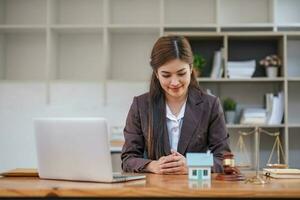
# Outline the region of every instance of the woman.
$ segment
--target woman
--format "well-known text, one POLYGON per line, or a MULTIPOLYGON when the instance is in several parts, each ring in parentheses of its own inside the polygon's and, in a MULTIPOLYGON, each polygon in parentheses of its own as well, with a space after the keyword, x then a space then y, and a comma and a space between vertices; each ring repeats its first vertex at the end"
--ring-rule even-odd
POLYGON ((127 172, 150 172, 160 174, 187 174, 188 171, 185 156, 186 152, 205 152, 210 149, 214 156, 213 172, 222 172, 222 156, 224 152, 229 152, 228 137, 222 107, 217 97, 205 93, 200 89, 192 68, 193 60, 193 54, 189 42, 184 37, 176 36, 165 36, 158 39, 152 50, 150 64, 153 70, 149 92, 140 96, 134 98, 132 105, 128 114, 124 131, 125 143, 122 150, 122 169, 127 172))

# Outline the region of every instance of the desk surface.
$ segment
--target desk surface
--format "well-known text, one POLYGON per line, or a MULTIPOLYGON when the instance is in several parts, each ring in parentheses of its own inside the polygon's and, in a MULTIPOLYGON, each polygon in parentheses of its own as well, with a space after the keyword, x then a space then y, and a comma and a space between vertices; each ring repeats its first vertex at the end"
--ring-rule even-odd
POLYGON ((246 198, 257 198, 261 197, 268 198, 300 198, 300 179, 293 179, 285 180, 271 179, 271 184, 261 185, 245 184, 243 181, 239 182, 232 182, 212 180, 211 182, 205 183, 189 181, 186 175, 163 175, 147 174, 147 178, 144 180, 138 180, 129 182, 108 184, 100 183, 77 182, 49 180, 43 180, 32 177, 15 177, 17 178, 10 177, 0 178, 0 197, 43 197, 47 196, 56 197, 119 197, 177 197, 199 197, 203 198, 207 197, 216 198, 220 197, 225 198, 235 197, 246 198))

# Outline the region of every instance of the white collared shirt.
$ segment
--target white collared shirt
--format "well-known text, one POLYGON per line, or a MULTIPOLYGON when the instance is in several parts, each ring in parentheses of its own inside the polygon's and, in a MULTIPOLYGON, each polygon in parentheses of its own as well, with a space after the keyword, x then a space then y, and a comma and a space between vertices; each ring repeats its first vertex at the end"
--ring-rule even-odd
POLYGON ((166 103, 166 118, 168 133, 169 137, 169 141, 171 149, 177 151, 178 144, 181 131, 183 120, 186 105, 186 101, 181 108, 181 109, 177 117, 172 113, 168 105, 166 103))

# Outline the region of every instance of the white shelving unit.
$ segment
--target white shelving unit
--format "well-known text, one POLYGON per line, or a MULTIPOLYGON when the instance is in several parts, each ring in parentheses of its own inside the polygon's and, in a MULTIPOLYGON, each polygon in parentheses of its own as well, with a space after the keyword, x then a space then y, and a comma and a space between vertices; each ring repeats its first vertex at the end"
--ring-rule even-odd
POLYGON ((293 82, 289 82, 288 85, 288 115, 289 123, 294 124, 300 124, 300 119, 299 115, 300 111, 300 104, 299 106, 300 98, 299 89, 300 85, 300 81, 297 81, 293 82))
POLYGON ((225 1, 219 0, 220 5, 219 6, 219 21, 221 26, 224 25, 239 24, 243 26, 248 26, 246 25, 255 26, 259 26, 260 24, 265 25, 272 24, 273 18, 273 11, 271 8, 272 4, 272 0, 255 0, 251 1, 243 0, 227 0, 225 1))
POLYGON ((46 31, 42 30, 26 29, 27 30, 17 29, 14 30, 10 29, 2 29, 0 33, 0 59, 1 57, 0 66, 0 76, 2 80, 25 81, 23 80, 29 81, 44 80, 47 78, 46 69, 46 31))
POLYGON ((3 25, 45 25, 47 20, 46 12, 47 10, 47 0, 27 0, 23 1, 17 0, 1 0, 0 3, 0 24, 3 25))
MULTIPOLYGON (((226 75, 218 80, 205 77, 197 78, 201 85, 209 88, 220 97, 231 96, 241 103, 240 108, 251 106, 263 106, 263 95, 268 92, 284 91, 285 103, 284 123, 276 125, 260 125, 264 129, 281 131, 288 164, 292 166, 300 167, 300 161, 294 158, 300 150, 299 145, 294 141, 300 137, 296 134, 300 129, 300 113, 298 89, 300 85, 300 25, 300 0, 133 0, 0 0, 0 106, 3 119, 9 119, 20 114, 12 108, 14 104, 19 107, 20 94, 24 100, 24 122, 38 115, 77 116, 97 116, 97 112, 102 114, 118 125, 122 125, 133 96, 147 90, 151 72, 149 61, 151 48, 158 37, 170 33, 186 35, 191 41, 194 50, 201 49, 211 60, 213 51, 223 46, 225 67, 228 61, 254 58, 258 60, 263 54, 276 53, 283 57, 284 65, 280 71, 280 76, 272 79, 266 78, 261 70, 253 79, 230 79, 226 75), (30 91, 32 97, 36 91, 39 98, 44 91, 44 96, 35 101, 18 90, 11 89, 9 96, 7 90, 23 83, 22 89, 30 91), (38 102, 45 106, 31 112, 29 110, 30 102, 38 102), (9 101, 9 106, 5 103, 1 99, 9 101), (34 83, 39 84, 35 88, 34 83)), ((234 125, 227 125, 234 144, 238 130, 252 130, 255 126, 234 125)), ((263 164, 272 141, 266 137, 262 137, 267 146, 261 148, 263 164)), ((14 129, 7 123, 0 131, 10 130, 17 138, 24 128, 14 129)), ((27 132, 31 133, 31 129, 27 127, 27 132)), ((17 157, 18 152, 12 153, 17 157)))
POLYGON ((181 27, 190 26, 195 27, 216 26, 217 22, 216 15, 216 0, 190 0, 186 1, 174 0, 164 0, 164 25, 168 27, 169 26, 174 26, 181 27))
POLYGON ((276 11, 275 9, 276 17, 276 23, 280 26, 286 26, 299 25, 300 23, 300 13, 299 15, 298 9, 300 6, 300 2, 297 0, 276 0, 276 11))
POLYGON ((159 36, 159 29, 146 33, 134 32, 136 31, 123 33, 119 30, 116 32, 112 30, 110 35, 111 45, 111 61, 110 73, 109 80, 132 81, 144 81, 148 80, 151 75, 151 68, 149 64, 149 59, 152 47, 154 43, 159 36), (139 76, 133 76, 133 74, 137 74, 139 76))
POLYGON ((103 35, 101 29, 83 29, 77 30, 72 28, 68 29, 64 28, 51 29, 51 33, 50 35, 52 47, 50 56, 52 60, 50 61, 51 65, 50 68, 51 80, 66 80, 89 81, 103 81, 106 79, 105 74, 105 67, 103 67, 103 35))
POLYGON ((289 35, 287 38, 287 67, 288 77, 291 78, 299 78, 300 76, 300 61, 299 59, 300 55, 299 51, 300 45, 300 35, 289 35))
POLYGON ((152 25, 156 26, 160 24, 160 0, 150 0, 152 1, 146 0, 112 0, 110 1, 109 2, 109 24, 118 25, 152 25))
POLYGON ((87 0, 83 1, 79 0, 49 0, 49 6, 50 16, 49 21, 51 25, 93 25, 98 26, 103 24, 103 0, 87 0))

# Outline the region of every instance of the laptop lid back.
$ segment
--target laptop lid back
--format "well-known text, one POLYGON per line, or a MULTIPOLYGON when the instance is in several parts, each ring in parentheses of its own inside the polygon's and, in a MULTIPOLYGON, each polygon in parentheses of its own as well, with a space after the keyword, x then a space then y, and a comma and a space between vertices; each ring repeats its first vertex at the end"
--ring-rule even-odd
POLYGON ((36 143, 38 163, 38 170, 40 178, 90 181, 109 182, 113 180, 111 157, 109 145, 108 130, 106 119, 101 118, 47 118, 35 120, 35 125, 36 143))

